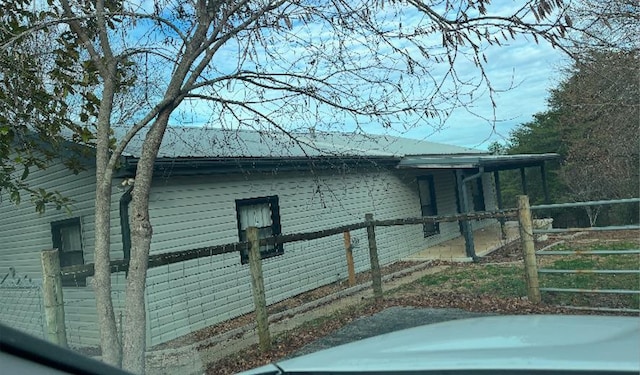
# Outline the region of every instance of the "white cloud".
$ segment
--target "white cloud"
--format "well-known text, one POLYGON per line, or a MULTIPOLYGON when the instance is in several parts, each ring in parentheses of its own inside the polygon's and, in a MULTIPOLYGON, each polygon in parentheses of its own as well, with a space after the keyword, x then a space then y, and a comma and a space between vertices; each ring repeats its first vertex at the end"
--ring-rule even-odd
MULTIPOLYGON (((556 69, 563 57, 562 53, 543 43, 537 44, 521 36, 516 40, 501 46, 490 46, 486 51, 488 62, 486 66, 488 78, 496 90, 510 90, 497 92, 494 97, 497 107, 495 111, 495 128, 486 120, 494 117, 491 103, 486 93, 475 100, 469 108, 460 108, 453 111, 441 131, 435 132, 432 124, 424 124, 403 134, 406 136, 464 146, 485 147, 492 141, 507 137, 514 126, 531 120, 532 115, 545 109, 548 89, 556 85, 556 69)), ((211 115, 211 104, 191 101, 180 108, 171 119, 177 123, 197 125, 207 123, 211 115)), ((241 68, 251 69, 251 63, 238 58, 238 44, 231 40, 215 59, 213 66, 217 72, 229 73, 241 68)), ((302 37, 324 42, 327 50, 336 49, 336 42, 326 25, 297 23, 293 26, 303 33, 302 37)), ((380 21, 396 28, 400 19, 407 30, 419 23, 424 16, 418 12, 397 15, 386 9, 380 16, 380 21)), ((268 46, 281 53, 298 58, 311 55, 306 45, 276 38, 281 44, 268 46)), ((456 65, 460 77, 477 79, 479 72, 471 62, 461 59, 456 65)), ((491 5, 500 14, 508 14, 519 6, 517 1, 503 0, 491 5)), ((224 88, 225 94, 239 100, 251 97, 252 93, 244 91, 241 85, 224 88)), ((354 55, 363 56, 363 62, 373 52, 354 40, 344 48, 351 48, 354 55)), ((444 74, 447 64, 434 66, 430 72, 436 79, 444 74)), ((413 54, 420 55, 414 47, 398 41, 398 45, 413 54)), ((281 119, 291 128, 297 128, 297 118, 281 119)), ((385 131, 372 124, 367 130, 378 132, 385 131)), ((427 86, 424 91, 415 91, 413 95, 429 95, 427 86)), ((403 65, 403 61, 386 61, 390 64, 403 65)), ((388 78, 397 79, 400 73, 391 73, 388 78)), ((382 55, 389 53, 389 49, 377 51, 382 55)), ((440 43, 437 38, 432 40, 435 46, 440 43)), ((348 122, 345 130, 349 130, 348 122)), ((366 38, 361 34, 360 39, 366 38)), ((280 67, 275 70, 288 68, 280 67)))
MULTIPOLYGON (((558 68, 567 61, 562 52, 546 44, 538 44, 520 38, 509 45, 488 49, 487 54, 488 60, 487 73, 495 89, 504 89, 515 86, 509 90, 496 94, 495 128, 484 120, 476 117, 463 108, 455 110, 447 122, 445 128, 436 133, 429 129, 416 129, 409 132, 407 136, 418 138, 428 137, 429 140, 463 146, 485 148, 493 141, 505 140, 511 131, 520 124, 531 121, 534 114, 545 110, 549 89, 555 87, 559 80, 558 68)), ((472 110, 486 118, 493 118, 491 104, 487 94, 474 103, 472 110)), ((470 70, 468 74, 475 74, 470 70)))

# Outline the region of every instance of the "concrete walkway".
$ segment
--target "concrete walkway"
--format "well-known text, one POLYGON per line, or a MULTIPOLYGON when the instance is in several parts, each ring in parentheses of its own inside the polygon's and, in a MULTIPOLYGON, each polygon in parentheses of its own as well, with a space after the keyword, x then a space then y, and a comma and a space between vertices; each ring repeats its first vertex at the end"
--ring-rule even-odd
MULTIPOLYGON (((475 249, 477 256, 483 256, 520 238, 517 222, 507 222, 505 225, 506 239, 503 239, 501 229, 499 224, 492 225, 484 228, 473 231, 474 243, 475 249)), ((459 237, 425 249, 404 259, 410 261, 417 261, 434 260, 436 259, 465 262, 469 262, 473 260, 465 254, 465 239, 460 235, 459 237)))

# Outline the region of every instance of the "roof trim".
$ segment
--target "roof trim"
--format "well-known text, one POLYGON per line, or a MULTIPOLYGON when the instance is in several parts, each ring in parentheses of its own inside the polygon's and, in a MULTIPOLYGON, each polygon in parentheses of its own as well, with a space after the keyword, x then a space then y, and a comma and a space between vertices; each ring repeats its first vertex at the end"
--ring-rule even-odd
POLYGON ((545 161, 560 160, 560 155, 556 153, 546 153, 542 154, 527 154, 505 155, 467 155, 433 156, 416 156, 404 157, 398 165, 398 169, 474 169, 482 167, 487 171, 514 169, 542 165, 545 161))
MULTIPOLYGON (((559 160, 561 155, 553 153, 539 154, 493 155, 423 155, 403 157, 393 156, 353 156, 341 157, 337 156, 295 157, 193 157, 157 158, 154 167, 154 176, 184 176, 222 174, 250 172, 288 172, 318 170, 334 170, 349 167, 413 169, 477 169, 481 167, 487 172, 538 166, 542 166, 546 161, 559 160)), ((124 158, 122 167, 116 175, 120 178, 133 177, 137 168, 138 158, 129 156, 124 158)))
MULTIPOLYGON (((364 167, 371 168, 395 168, 401 159, 397 157, 375 157, 314 157, 310 158, 300 157, 256 157, 210 158, 192 157, 158 158, 154 164, 154 175, 169 176, 182 176, 258 172, 266 172, 270 173, 277 172, 305 171, 316 170, 332 170, 346 168, 364 167)), ((126 157, 117 177, 134 177, 138 162, 138 157, 126 157)))

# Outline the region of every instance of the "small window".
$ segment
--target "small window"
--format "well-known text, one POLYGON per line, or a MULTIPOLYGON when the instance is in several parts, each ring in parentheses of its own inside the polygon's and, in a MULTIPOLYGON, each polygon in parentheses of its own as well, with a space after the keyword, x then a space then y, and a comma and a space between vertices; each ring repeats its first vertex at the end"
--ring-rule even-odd
MULTIPOLYGON (((52 237, 53 247, 58 249, 60 260, 60 266, 65 267, 84 264, 80 218, 71 219, 53 222, 51 224, 52 237)), ((76 279, 78 278, 63 278, 62 283, 63 286, 86 286, 86 278, 76 279)))
MULTIPOLYGON (((259 238, 265 238, 281 234, 280 216, 278 195, 266 197, 236 200, 236 208, 239 238, 241 242, 247 241, 246 229, 251 226, 259 228, 259 238)), ((267 245, 261 246, 260 251, 262 259, 272 257, 283 254, 283 247, 281 243, 278 245, 267 245)), ((248 263, 248 249, 241 250, 241 263, 244 264, 248 263)))
MULTIPOLYGON (((423 216, 437 216, 437 209, 434 180, 433 176, 426 176, 417 178, 422 217, 423 216)), ((440 233, 439 228, 439 223, 425 223, 423 226, 424 234, 425 238, 440 233)))

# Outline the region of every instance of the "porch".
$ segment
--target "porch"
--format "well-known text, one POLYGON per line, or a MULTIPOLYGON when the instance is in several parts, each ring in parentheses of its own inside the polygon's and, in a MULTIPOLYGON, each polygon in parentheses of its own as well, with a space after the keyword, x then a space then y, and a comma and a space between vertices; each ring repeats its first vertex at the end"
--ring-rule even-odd
MULTIPOLYGON (((406 169, 426 172, 430 170, 453 170, 455 175, 455 181, 457 212, 461 213, 485 211, 486 207, 484 202, 485 194, 482 179, 485 174, 493 173, 497 210, 503 209, 502 194, 500 183, 500 171, 515 169, 519 169, 521 178, 523 194, 527 194, 526 168, 539 167, 540 171, 545 201, 549 203, 549 195, 546 179, 545 162, 559 159, 559 155, 554 153, 544 154, 498 155, 451 155, 446 157, 429 155, 404 157, 398 165, 398 169, 406 169)), ((470 221, 462 221, 461 226, 461 232, 462 236, 433 247, 424 250, 411 257, 415 259, 442 259, 466 261, 473 260, 490 252, 517 238, 517 230, 510 228, 511 232, 503 234, 498 223, 495 227, 473 230, 470 221), (475 239, 476 234, 481 237, 475 239)), ((420 194, 423 216, 431 216, 437 214, 435 194, 432 187, 424 190, 426 194, 420 194)), ((425 174, 425 178, 429 181, 429 175, 425 174)))
MULTIPOLYGON (((506 238, 503 239, 501 228, 499 223, 479 229, 473 231, 473 237, 475 252, 480 257, 496 250, 501 247, 519 239, 519 230, 517 222, 505 222, 505 228, 506 238)), ((465 262, 469 262, 473 259, 466 255, 466 246, 464 236, 459 236, 455 238, 425 249, 406 258, 404 260, 414 261, 435 260, 443 260, 465 262)))

